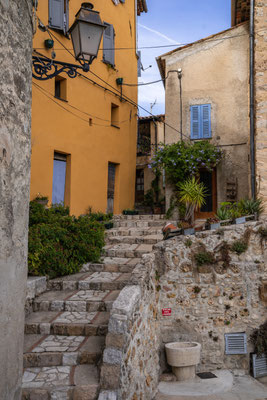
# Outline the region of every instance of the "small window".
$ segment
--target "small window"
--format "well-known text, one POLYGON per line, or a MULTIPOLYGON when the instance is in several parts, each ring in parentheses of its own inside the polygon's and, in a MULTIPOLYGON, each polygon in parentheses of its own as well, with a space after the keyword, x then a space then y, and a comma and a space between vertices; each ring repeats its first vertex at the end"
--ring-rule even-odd
POLYGON ((64 204, 65 198, 66 175, 67 159, 67 155, 55 152, 54 154, 53 169, 53 180, 52 199, 52 203, 55 204, 64 204))
POLYGON ((112 103, 111 106, 111 125, 114 127, 119 128, 119 106, 116 105, 112 103))
POLYGON ((63 31, 64 34, 66 34, 68 30, 69 20, 69 0, 49 0, 49 27, 52 28, 63 31))
POLYGON ((106 27, 104 31, 103 38, 103 62, 104 62, 113 66, 115 65, 115 48, 114 50, 115 44, 114 38, 115 36, 114 29, 113 25, 103 22, 106 27))
POLYGON ((62 100, 67 100, 67 79, 59 77, 56 77, 55 80, 55 97, 62 100))
POLYGON ((203 105, 195 105, 190 107, 191 115, 191 139, 206 139, 211 138, 211 105, 209 104, 205 104, 203 105))

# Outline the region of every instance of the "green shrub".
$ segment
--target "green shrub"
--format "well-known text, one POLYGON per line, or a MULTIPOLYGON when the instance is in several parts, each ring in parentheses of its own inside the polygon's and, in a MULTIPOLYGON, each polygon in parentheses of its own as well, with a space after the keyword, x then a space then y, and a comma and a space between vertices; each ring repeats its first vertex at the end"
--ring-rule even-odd
POLYGON ((250 342, 252 342, 254 346, 254 350, 256 354, 260 356, 260 355, 265 354, 267 357, 267 321, 261 325, 258 329, 254 330, 251 336, 250 337, 250 342))
POLYGON ((205 252, 201 252, 196 254, 195 255, 195 259, 198 266, 204 265, 207 264, 212 264, 214 263, 214 259, 211 253, 205 252))
POLYGON ((68 209, 62 206, 57 206, 46 209, 41 205, 31 201, 30 208, 30 214, 28 265, 29 273, 33 275, 46 275, 53 278, 78 272, 84 263, 91 262, 98 262, 104 245, 104 225, 91 219, 87 216, 76 217, 68 215, 68 209))
POLYGON ((246 251, 248 247, 247 243, 243 242, 245 241, 240 241, 238 240, 236 241, 232 244, 231 249, 232 251, 238 254, 241 254, 246 251))

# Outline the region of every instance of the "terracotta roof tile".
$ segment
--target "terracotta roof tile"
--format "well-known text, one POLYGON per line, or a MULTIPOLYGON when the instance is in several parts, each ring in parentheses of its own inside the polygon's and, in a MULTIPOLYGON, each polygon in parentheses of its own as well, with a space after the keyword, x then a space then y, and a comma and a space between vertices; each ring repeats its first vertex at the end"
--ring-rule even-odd
POLYGON ((148 10, 146 0, 137 0, 137 14, 139 15, 143 12, 147 12, 148 10))

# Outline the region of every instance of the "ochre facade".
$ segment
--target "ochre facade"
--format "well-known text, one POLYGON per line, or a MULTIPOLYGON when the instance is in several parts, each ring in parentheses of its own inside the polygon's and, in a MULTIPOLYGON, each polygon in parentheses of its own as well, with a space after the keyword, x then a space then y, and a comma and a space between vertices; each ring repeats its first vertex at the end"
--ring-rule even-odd
MULTIPOLYGON (((49 198, 49 205, 52 201, 54 162, 55 154, 61 155, 66 161, 64 204, 70 206, 70 212, 75 215, 84 214, 89 206, 95 211, 105 212, 107 208, 108 176, 108 167, 110 162, 115 169, 114 213, 120 213, 123 209, 134 207, 137 119, 137 87, 122 86, 123 101, 120 95, 120 87, 116 83, 116 78, 123 78, 125 83, 137 83, 136 26, 137 16, 145 7, 137 9, 135 0, 129 0, 124 3, 110 0, 96 1, 94 10, 99 11, 102 21, 113 25, 115 33, 115 62, 113 66, 103 62, 103 38, 100 45, 98 56, 93 62, 88 73, 81 71, 81 75, 71 80, 64 72, 60 77, 67 79, 56 84, 55 78, 44 81, 33 80, 32 133, 31 199, 35 198, 38 193, 49 198), (56 85, 60 86, 61 93, 59 98, 56 85), (123 47, 128 50, 119 50, 123 47)), ((72 63, 78 63, 66 49, 73 53, 72 42, 63 32, 52 29, 48 26, 49 32, 42 32, 38 28, 34 38, 33 49, 50 58, 52 50, 56 53, 56 60, 72 63), (50 39, 49 31, 54 41, 54 49, 45 49, 44 40, 50 39)), ((39 1, 37 15, 46 27, 49 22, 49 1, 39 1)), ((81 6, 81 1, 71 0, 69 4, 69 27, 73 22, 76 14, 81 6)), ((144 0, 139 0, 139 6, 146 5, 144 0)))

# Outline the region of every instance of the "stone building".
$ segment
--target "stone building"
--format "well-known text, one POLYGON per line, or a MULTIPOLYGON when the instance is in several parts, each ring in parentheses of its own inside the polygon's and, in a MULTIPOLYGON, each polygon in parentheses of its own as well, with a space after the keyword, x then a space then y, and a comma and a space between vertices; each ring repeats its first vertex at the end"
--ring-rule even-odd
MULTIPOLYGON (((165 79, 166 101, 166 143, 173 143, 180 140, 180 134, 170 129, 168 125, 182 127, 183 139, 193 141, 200 140, 209 140, 217 146, 224 150, 225 156, 222 162, 211 172, 200 170, 200 178, 208 189, 210 195, 208 200, 197 216, 201 218, 207 218, 215 213, 219 204, 224 201, 235 201, 249 196, 249 118, 249 24, 245 22, 229 29, 186 46, 179 48, 161 56, 157 59, 162 78, 165 79), (181 68, 182 108, 182 117, 180 113, 180 88, 177 70, 181 68)), ((166 194, 167 205, 172 191, 167 186, 166 194)))
MULTIPOLYGON (((152 117, 139 117, 138 126, 137 149, 136 172, 136 180, 135 203, 138 204, 143 202, 145 194, 151 189, 151 182, 155 179, 155 175, 150 167, 151 158, 160 143, 165 143, 165 127, 164 123, 165 119, 165 115, 159 115, 152 117)), ((164 192, 162 177, 161 179, 160 184, 160 189, 162 196, 164 192)))
POLYGON ((256 173, 257 189, 259 196, 264 199, 265 211, 267 215, 267 53, 266 49, 267 37, 267 1, 257 0, 255 2, 255 17, 254 21, 255 25, 255 62, 254 66, 255 72, 255 139, 256 165, 256 173))
POLYGON ((29 185, 30 174, 31 88, 32 16, 31 18, 32 2, 28 0, 22 2, 18 0, 2 0, 0 4, 0 39, 1 55, 0 84, 0 189, 0 327, 0 394, 1 400, 19 400, 21 396, 22 356, 23 346, 24 318, 24 307, 26 295, 28 215, 29 185))

